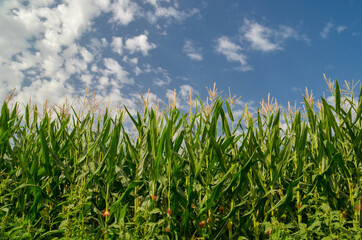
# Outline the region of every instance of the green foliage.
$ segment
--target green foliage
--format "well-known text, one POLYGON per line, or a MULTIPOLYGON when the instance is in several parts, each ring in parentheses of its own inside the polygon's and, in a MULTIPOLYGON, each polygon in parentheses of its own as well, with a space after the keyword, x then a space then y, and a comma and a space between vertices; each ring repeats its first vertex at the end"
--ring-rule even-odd
POLYGON ((210 103, 200 103, 201 109, 190 109, 189 114, 183 114, 173 105, 161 113, 145 104, 143 111, 133 115, 125 108, 124 112, 114 115, 107 109, 104 114, 97 115, 91 110, 85 115, 81 112, 55 111, 55 118, 46 112, 40 117, 36 107, 26 106, 23 115, 17 112, 19 106, 10 107, 8 101, 2 104, 0 119, 0 239, 240 239, 356 239, 361 236, 362 170, 362 94, 356 102, 352 95, 348 97, 342 94, 337 81, 334 98, 336 104, 330 105, 323 97, 318 112, 310 98, 305 98, 305 112, 286 112, 275 107, 269 111, 258 112, 256 118, 252 118, 246 107, 239 120, 232 111, 234 103, 229 101, 225 103, 213 95, 210 103), (285 127, 280 127, 284 116, 285 127))

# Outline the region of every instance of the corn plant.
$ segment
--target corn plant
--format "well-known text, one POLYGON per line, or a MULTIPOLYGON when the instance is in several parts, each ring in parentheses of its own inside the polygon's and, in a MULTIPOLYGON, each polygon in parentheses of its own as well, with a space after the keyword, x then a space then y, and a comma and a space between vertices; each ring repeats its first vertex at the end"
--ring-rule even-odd
POLYGON ((95 108, 85 111, 77 111, 73 106, 40 113, 36 106, 27 105, 23 108, 17 102, 12 106, 8 100, 3 102, 0 119, 0 239, 245 239, 361 239, 362 167, 362 96, 360 90, 358 100, 352 91, 341 90, 338 81, 332 91, 333 105, 323 98, 317 104, 307 92, 303 106, 305 110, 287 111, 277 107, 277 103, 262 103, 262 109, 251 115, 246 106, 240 118, 234 117, 233 110, 236 98, 231 96, 224 102, 214 89, 209 91, 210 97, 205 103, 197 98, 195 107, 191 107, 192 99, 190 95, 190 109, 187 114, 177 109, 175 99, 162 112, 149 104, 148 98, 143 98, 143 108, 133 115, 126 107, 116 114, 106 107, 102 114, 96 114, 95 108), (285 128, 280 126, 284 118, 285 128))

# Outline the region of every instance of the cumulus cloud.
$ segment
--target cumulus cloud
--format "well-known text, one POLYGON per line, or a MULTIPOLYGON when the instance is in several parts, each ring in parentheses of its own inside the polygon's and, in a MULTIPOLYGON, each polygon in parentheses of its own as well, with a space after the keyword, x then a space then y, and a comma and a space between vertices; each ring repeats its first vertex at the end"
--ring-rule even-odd
POLYGON ((262 25, 256 22, 248 20, 249 19, 244 19, 244 23, 241 28, 241 38, 246 40, 251 44, 251 48, 257 50, 264 52, 268 52, 277 50, 281 50, 283 49, 281 45, 285 42, 284 41, 290 38, 302 39, 308 41, 310 40, 305 36, 299 36, 295 30, 289 26, 281 25, 276 29, 273 29, 262 25))
POLYGON ((143 33, 136 30, 125 35, 119 34, 110 38, 106 36, 99 36, 99 23, 106 24, 113 30, 117 28, 122 28, 136 20, 143 18, 151 22, 159 19, 166 20, 162 27, 169 26, 172 20, 181 21, 195 14, 198 10, 194 9, 181 11, 174 1, 162 0, 137 1, 129 0, 34 0, 29 1, 17 0, 0 0, 0 90, 0 99, 16 87, 18 94, 15 100, 25 102, 31 98, 33 103, 42 105, 46 99, 50 98, 50 103, 63 103, 67 97, 84 95, 85 84, 89 86, 89 91, 97 90, 97 98, 108 98, 113 105, 121 102, 127 105, 132 112, 136 109, 135 98, 128 89, 137 82, 133 77, 142 74, 151 74, 154 85, 164 87, 170 84, 172 79, 169 73, 163 68, 143 68, 141 56, 131 54, 148 55, 151 50, 156 48, 156 44, 149 41, 148 31, 143 33))
POLYGON ((112 5, 111 7, 113 11, 113 15, 112 20, 122 25, 127 25, 132 21, 134 20, 135 16, 139 10, 139 8, 138 4, 132 1, 128 0, 116 0, 112 5))
POLYGON ((58 80, 53 79, 49 81, 47 80, 37 80, 32 82, 29 86, 23 87, 22 91, 20 91, 14 100, 25 103, 31 100, 32 103, 42 106, 45 100, 49 99, 51 104, 56 103, 64 103, 68 96, 72 96, 75 92, 74 87, 69 84, 63 82, 58 80))
MULTIPOLYGON (((94 2, 101 10, 106 11, 110 10, 111 3, 110 0, 93 0, 94 2)), ((49 1, 53 1, 55 0, 51 0, 49 1)))
MULTIPOLYGON (((86 72, 88 67, 88 64, 92 62, 93 60, 93 55, 84 47, 78 46, 78 44, 74 43, 73 43, 64 50, 58 60, 59 61, 57 66, 53 66, 50 68, 53 71, 48 73, 49 76, 52 72, 55 73, 58 69, 62 69, 60 64, 64 64, 66 72, 70 75, 77 73, 81 74, 86 72)), ((51 64, 57 61, 53 60, 52 60, 48 62, 50 63, 51 64)), ((49 67, 44 67, 44 69, 49 69, 49 67)))
POLYGON ((37 45, 41 50, 50 52, 53 51, 59 52, 62 46, 66 46, 73 43, 76 40, 86 31, 90 29, 91 20, 101 14, 101 8, 91 1, 83 0, 77 1, 70 1, 65 4, 60 4, 53 8, 40 8, 36 9, 38 17, 41 19, 44 27, 44 38, 40 39, 37 45))
MULTIPOLYGON (((47 89, 51 93, 55 91, 63 94, 64 92, 73 93, 74 91, 68 91, 67 82, 72 74, 78 74, 80 81, 91 81, 87 74, 88 64, 94 60, 94 56, 87 48, 77 45, 76 43, 84 33, 92 29, 92 20, 101 14, 101 12, 107 8, 110 2, 103 0, 92 0, 66 1, 60 2, 47 0, 21 1, 3 1, 0 10, 0 32, 2 33, 0 37, 0 64, 8 74, 3 74, 0 77, 1 88, 5 89, 0 93, 3 98, 4 92, 8 92, 15 88, 21 91, 20 96, 27 97, 33 95, 38 95, 33 99, 38 99, 43 90, 47 89), (13 75, 16 78, 8 78, 13 75), (50 89, 55 86, 58 89, 50 89), (34 90, 39 87, 39 91, 34 90), (31 91, 28 93, 23 91, 31 91)), ((63 95, 49 94, 53 99, 63 95)))
POLYGON ((183 52, 186 53, 189 58, 196 61, 200 61, 203 60, 203 57, 201 53, 201 49, 199 48, 195 48, 194 44, 190 40, 186 40, 186 41, 183 47, 183 52))
POLYGON ((123 69, 121 65, 115 60, 111 58, 105 58, 104 61, 104 65, 106 68, 107 69, 103 70, 104 76, 108 76, 107 77, 111 76, 115 76, 113 83, 115 84, 115 86, 119 87, 121 86, 117 84, 119 83, 124 84, 134 84, 134 80, 133 79, 128 77, 129 73, 123 69))
POLYGON ((122 55, 122 50, 123 46, 122 37, 113 37, 112 39, 111 48, 112 46, 112 51, 113 51, 119 54, 120 55, 122 55))
POLYGON ((252 69, 248 64, 246 60, 247 57, 242 53, 242 47, 238 45, 232 42, 231 42, 229 38, 225 36, 222 36, 217 40, 216 51, 221 54, 224 55, 229 62, 239 62, 240 64, 240 68, 238 68, 242 71, 247 71, 252 69))
MULTIPOLYGON (((112 51, 119 54, 120 55, 122 55, 123 51, 123 49, 127 49, 131 54, 138 52, 141 52, 144 56, 148 55, 148 52, 156 47, 157 46, 153 43, 149 43, 148 40, 147 31, 146 33, 135 36, 136 37, 126 39, 125 44, 123 44, 123 40, 122 37, 113 37, 112 39, 111 48, 112 46, 112 51)), ((130 60, 135 64, 137 64, 137 59, 130 59, 126 56, 124 56, 124 61, 126 62, 130 60)))
POLYGON ((272 30, 257 23, 251 22, 245 19, 245 23, 242 27, 242 31, 245 38, 245 39, 251 43, 252 48, 262 51, 271 51, 276 50, 281 48, 276 44, 270 41, 270 39, 269 39, 272 34, 272 30))
POLYGON ((130 51, 131 55, 132 54, 136 52, 141 52, 144 56, 148 55, 148 51, 152 50, 152 49, 156 48, 156 45, 153 43, 149 43, 147 34, 142 34, 138 36, 135 36, 137 37, 127 39, 125 43, 125 48, 130 51))
POLYGON ((328 36, 333 27, 333 24, 330 22, 329 21, 323 29, 321 33, 320 34, 321 37, 325 39, 329 37, 328 36))

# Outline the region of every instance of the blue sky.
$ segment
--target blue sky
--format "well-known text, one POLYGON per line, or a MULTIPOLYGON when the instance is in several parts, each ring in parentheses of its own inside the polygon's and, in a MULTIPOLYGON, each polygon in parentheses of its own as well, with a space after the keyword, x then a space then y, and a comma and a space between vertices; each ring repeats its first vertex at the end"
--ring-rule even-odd
POLYGON ((230 86, 232 94, 241 96, 239 108, 246 102, 253 108, 257 108, 261 100, 267 98, 268 94, 276 98, 281 105, 286 106, 288 102, 301 102, 305 87, 312 90, 318 99, 327 89, 322 73, 333 80, 358 82, 362 75, 362 1, 252 1, 212 0, 208 1, 194 0, 65 0, 1 0, 0 5, 0 97, 4 98, 15 87, 18 94, 14 100, 26 102, 31 98, 33 103, 42 104, 47 98, 53 103, 61 103, 73 96, 83 96, 87 85, 91 92, 96 91, 96 97, 108 99, 113 107, 123 103, 131 109, 136 109, 140 91, 145 94, 150 88, 150 95, 154 100, 166 103, 175 88, 179 96, 180 107, 185 108, 189 90, 205 99, 207 95, 206 87, 212 88, 214 81, 218 89, 226 94, 230 86))

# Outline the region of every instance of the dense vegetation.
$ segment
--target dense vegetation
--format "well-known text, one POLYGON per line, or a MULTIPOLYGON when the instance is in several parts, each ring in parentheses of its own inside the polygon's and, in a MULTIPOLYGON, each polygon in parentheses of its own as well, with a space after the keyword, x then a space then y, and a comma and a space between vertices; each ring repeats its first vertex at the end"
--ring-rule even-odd
POLYGON ((362 94, 356 99, 349 84, 342 92, 338 83, 328 82, 335 104, 330 104, 323 98, 317 103, 307 91, 302 109, 280 109, 273 101, 263 102, 261 109, 252 115, 246 105, 243 114, 237 118, 232 113, 237 98, 231 96, 223 102, 215 90, 209 90, 210 97, 206 103, 197 100, 198 107, 190 107, 188 114, 183 114, 176 107, 175 98, 161 113, 157 107, 151 108, 148 98, 142 98, 143 109, 133 116, 126 108, 114 114, 107 108, 101 115, 96 110, 97 102, 85 101, 88 111, 76 110, 70 105, 45 109, 41 115, 35 106, 26 105, 21 112, 19 105, 7 100, 2 104, 0 125, 0 239, 279 239, 361 239, 362 165, 362 94))

